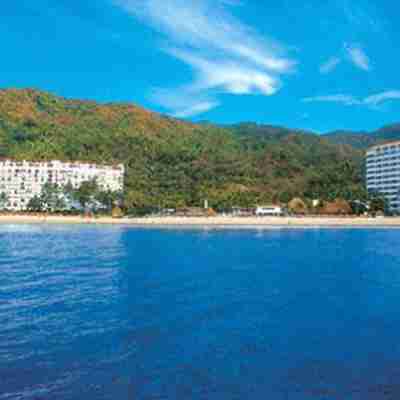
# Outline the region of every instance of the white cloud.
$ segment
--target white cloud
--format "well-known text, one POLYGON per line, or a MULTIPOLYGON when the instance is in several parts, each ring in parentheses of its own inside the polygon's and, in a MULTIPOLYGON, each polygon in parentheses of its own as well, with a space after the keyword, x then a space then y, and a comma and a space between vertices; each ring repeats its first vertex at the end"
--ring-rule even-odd
POLYGON ((218 103, 213 101, 208 101, 210 102, 201 102, 189 107, 186 105, 184 109, 175 111, 174 116, 177 118, 186 118, 194 116, 200 114, 204 113, 218 106, 218 103))
POLYGON ((400 90, 389 90, 391 91, 386 91, 373 95, 363 98, 358 98, 354 96, 350 95, 342 94, 308 97, 301 100, 306 103, 315 102, 324 102, 339 103, 348 106, 355 106, 353 105, 366 106, 374 108, 380 105, 387 101, 392 100, 400 100, 400 90))
POLYGON ((340 64, 342 60, 338 57, 332 57, 330 58, 320 66, 320 73, 323 74, 327 74, 331 72, 340 64))
MULTIPOLYGON (((179 95, 186 97, 195 95, 208 97, 210 105, 219 103, 215 97, 220 92, 238 95, 245 94, 255 94, 272 95, 280 88, 282 75, 292 72, 296 63, 287 56, 285 48, 273 40, 260 36, 256 32, 229 13, 229 7, 241 6, 241 1, 235 0, 113 0, 117 4, 136 17, 140 18, 159 32, 164 38, 163 50, 190 66, 194 75, 194 80, 189 85, 179 87, 179 95)), ((174 108, 170 108, 174 114, 178 111, 174 108)), ((175 92, 169 94, 175 99, 175 92)), ((199 107, 199 111, 207 108, 199 107)))
POLYGON ((179 90, 174 92, 164 89, 155 89, 151 92, 150 99, 154 102, 169 110, 174 110, 170 113, 177 118, 188 118, 208 111, 218 106, 220 104, 216 100, 208 96, 200 96, 193 93, 192 94, 183 90, 179 90))
POLYGON ((192 67, 196 73, 196 77, 193 83, 187 89, 200 92, 206 89, 215 89, 229 93, 236 94, 245 94, 260 93, 266 95, 272 95, 278 90, 280 85, 278 79, 263 72, 263 70, 255 67, 249 67, 236 61, 227 61, 208 58, 204 56, 198 56, 190 52, 178 50, 173 50, 171 53, 192 67))
POLYGON ((371 67, 369 58, 363 49, 359 45, 355 44, 348 44, 344 43, 344 48, 347 53, 347 55, 352 63, 357 67, 363 70, 368 71, 369 71, 371 67))
POLYGON ((334 95, 328 95, 322 96, 308 97, 303 99, 302 101, 307 103, 312 102, 325 102, 340 103, 346 105, 352 105, 359 104, 359 100, 358 100, 354 97, 350 95, 341 94, 338 94, 334 95))
POLYGON ((371 63, 369 58, 366 53, 363 49, 361 45, 353 43, 349 44, 344 42, 342 51, 340 51, 339 56, 333 56, 320 65, 320 74, 327 74, 335 70, 339 64, 346 60, 352 63, 356 67, 365 71, 369 71, 371 68, 371 63))
POLYGON ((396 90, 389 90, 391 91, 387 91, 374 95, 370 96, 364 99, 364 103, 368 105, 375 106, 379 105, 384 102, 390 100, 400 99, 400 91, 396 90))

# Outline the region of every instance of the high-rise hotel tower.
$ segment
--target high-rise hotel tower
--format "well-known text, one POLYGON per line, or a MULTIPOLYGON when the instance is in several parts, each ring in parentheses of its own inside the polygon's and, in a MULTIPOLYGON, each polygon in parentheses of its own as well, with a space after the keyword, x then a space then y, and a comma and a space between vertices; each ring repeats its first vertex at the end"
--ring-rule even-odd
POLYGON ((400 212, 400 141, 396 141, 391 143, 376 145, 368 149, 366 155, 366 176, 367 188, 370 193, 376 192, 382 194, 387 199, 390 210, 394 212, 400 212))

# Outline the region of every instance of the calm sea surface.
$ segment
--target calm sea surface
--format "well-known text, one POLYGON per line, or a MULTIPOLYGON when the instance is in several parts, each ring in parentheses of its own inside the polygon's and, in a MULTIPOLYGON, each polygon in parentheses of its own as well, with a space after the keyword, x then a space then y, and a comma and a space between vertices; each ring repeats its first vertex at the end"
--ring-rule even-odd
POLYGON ((0 229, 0 399, 85 399, 203 399, 207 400, 274 399, 400 399, 400 230, 317 230, 141 230, 119 227, 2 225, 0 229))

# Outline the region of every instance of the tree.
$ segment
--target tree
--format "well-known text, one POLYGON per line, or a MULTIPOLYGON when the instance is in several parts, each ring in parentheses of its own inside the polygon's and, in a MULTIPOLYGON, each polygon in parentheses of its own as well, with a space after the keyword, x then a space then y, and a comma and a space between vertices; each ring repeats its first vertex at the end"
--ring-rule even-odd
POLYGON ((6 209, 6 208, 8 201, 8 197, 6 193, 2 192, 1 194, 0 192, 0 210, 2 210, 6 209))
POLYGON ((27 205, 27 210, 33 212, 40 212, 44 211, 45 206, 40 196, 35 195, 35 196, 31 198, 27 205))
POLYGON ((55 198, 54 200, 53 207, 54 207, 53 210, 56 211, 62 211, 66 209, 67 208, 67 204, 64 197, 62 193, 59 192, 55 198))
POLYGON ((94 200, 99 191, 99 188, 96 179, 93 179, 93 180, 82 182, 81 186, 76 190, 73 193, 73 195, 74 199, 78 201, 83 208, 86 208, 90 206, 90 203, 93 203, 94 200))
POLYGON ((129 213, 136 214, 145 214, 149 210, 154 210, 154 203, 151 198, 145 195, 139 191, 129 190, 126 194, 124 198, 124 207, 129 213))
POLYGON ((62 189, 56 185, 48 182, 43 186, 41 193, 40 198, 43 208, 49 211, 58 211, 62 210, 66 208, 66 204, 62 189))
POLYGON ((278 196, 278 198, 279 202, 287 204, 293 198, 293 194, 287 191, 282 191, 278 196))
MULTIPOLYGON (((109 190, 104 191, 98 190, 95 194, 95 200, 101 204, 108 212, 111 212, 115 203, 120 202, 118 201, 122 198, 118 192, 114 192, 109 190)), ((120 206, 120 204, 117 205, 120 206)))
POLYGON ((71 196, 73 194, 74 190, 74 188, 71 182, 68 182, 63 188, 63 194, 67 197, 71 196))
POLYGON ((382 213, 387 214, 388 212, 388 203, 385 197, 382 195, 378 193, 373 193, 370 200, 370 211, 373 215, 374 214, 382 212, 382 213))

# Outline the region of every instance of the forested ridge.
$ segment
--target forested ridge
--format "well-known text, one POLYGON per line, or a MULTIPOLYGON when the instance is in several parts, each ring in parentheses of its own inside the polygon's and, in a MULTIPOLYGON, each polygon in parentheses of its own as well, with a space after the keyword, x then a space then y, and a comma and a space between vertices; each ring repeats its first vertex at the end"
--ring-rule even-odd
POLYGON ((320 136, 313 133, 277 127, 247 123, 231 126, 218 126, 210 124, 193 124, 154 113, 132 104, 105 104, 92 101, 69 100, 41 91, 29 89, 8 89, 0 91, 0 156, 19 159, 36 160, 52 159, 93 161, 100 163, 124 163, 126 168, 125 187, 125 203, 128 208, 151 206, 173 207, 199 205, 206 197, 212 207, 246 206, 264 202, 286 202, 294 197, 332 199, 340 197, 346 199, 361 198, 365 195, 363 179, 363 146, 353 146, 337 136, 320 136))

